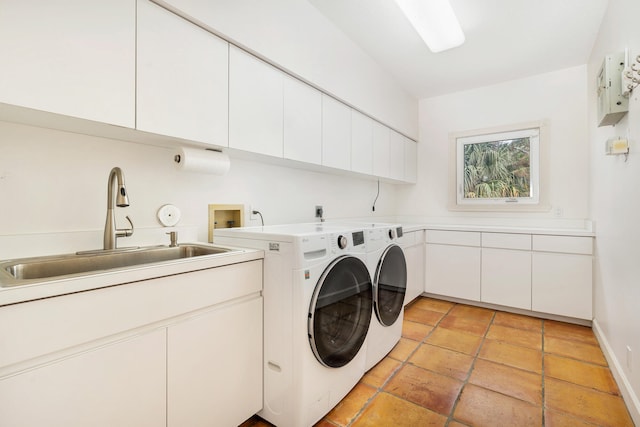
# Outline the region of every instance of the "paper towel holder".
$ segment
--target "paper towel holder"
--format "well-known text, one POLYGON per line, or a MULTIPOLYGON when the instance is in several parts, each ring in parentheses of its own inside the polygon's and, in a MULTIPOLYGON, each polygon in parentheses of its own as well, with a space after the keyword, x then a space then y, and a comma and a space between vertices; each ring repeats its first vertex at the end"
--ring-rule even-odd
MULTIPOLYGON (((179 164, 182 161, 181 156, 180 154, 175 154, 174 157, 174 162, 179 164)), ((209 148, 205 148, 205 151, 211 151, 215 152, 222 153, 222 150, 218 149, 209 148)))

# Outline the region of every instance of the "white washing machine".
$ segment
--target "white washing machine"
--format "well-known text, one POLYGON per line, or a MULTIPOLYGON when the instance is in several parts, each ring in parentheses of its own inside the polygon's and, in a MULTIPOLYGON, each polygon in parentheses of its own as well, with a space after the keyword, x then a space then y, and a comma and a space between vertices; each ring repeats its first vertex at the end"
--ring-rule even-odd
POLYGON ((333 408, 361 379, 366 369, 366 338, 372 318, 373 302, 373 288, 366 260, 365 232, 352 226, 342 226, 321 223, 226 229, 215 229, 214 243, 261 249, 265 250, 264 271, 264 402, 260 416, 279 427, 298 427, 311 426, 333 408))
POLYGON ((367 264, 372 278, 374 301, 374 310, 367 340, 366 370, 371 369, 389 353, 401 338, 404 313, 404 301, 407 283, 407 273, 406 262, 403 250, 397 243, 397 239, 402 236, 402 227, 398 224, 373 223, 365 227, 365 237, 367 249, 367 264))

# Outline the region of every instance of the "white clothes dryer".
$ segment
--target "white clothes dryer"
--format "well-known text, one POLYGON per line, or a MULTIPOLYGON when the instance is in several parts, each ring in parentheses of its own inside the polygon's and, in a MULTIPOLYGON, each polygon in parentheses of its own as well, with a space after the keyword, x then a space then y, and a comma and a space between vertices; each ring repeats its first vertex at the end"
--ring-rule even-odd
POLYGON ((373 289, 366 261, 365 238, 363 229, 321 223, 258 227, 216 229, 214 243, 261 249, 265 251, 264 268, 264 388, 263 410, 257 414, 279 427, 298 427, 311 426, 326 414, 355 386, 365 373, 367 335, 372 318, 373 302, 373 289))
POLYGON ((366 364, 366 370, 370 369, 383 359, 393 348, 401 338, 404 313, 404 301, 407 283, 407 274, 406 261, 403 250, 397 243, 397 239, 402 236, 402 227, 398 224, 373 223, 368 225, 365 236, 367 248, 367 263, 372 279, 373 288, 374 310, 368 336, 366 364))

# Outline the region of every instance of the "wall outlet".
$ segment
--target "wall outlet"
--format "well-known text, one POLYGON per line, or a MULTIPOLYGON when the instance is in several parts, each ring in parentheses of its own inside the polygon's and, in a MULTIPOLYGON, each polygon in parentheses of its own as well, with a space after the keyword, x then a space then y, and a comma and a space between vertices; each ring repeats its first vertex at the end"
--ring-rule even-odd
POLYGON ((323 216, 323 209, 322 205, 316 205, 315 208, 315 217, 318 218, 322 218, 323 216))
POLYGON ((627 346, 626 349, 626 361, 629 372, 632 372, 632 367, 633 363, 632 358, 632 350, 630 346, 627 346))
POLYGON ((560 218, 563 217, 563 211, 562 207, 559 207, 557 206, 553 208, 553 213, 556 218, 560 218))
POLYGON ((250 205, 248 206, 249 214, 249 219, 251 220, 255 220, 259 219, 258 215, 253 213, 255 209, 256 208, 252 205, 250 205))

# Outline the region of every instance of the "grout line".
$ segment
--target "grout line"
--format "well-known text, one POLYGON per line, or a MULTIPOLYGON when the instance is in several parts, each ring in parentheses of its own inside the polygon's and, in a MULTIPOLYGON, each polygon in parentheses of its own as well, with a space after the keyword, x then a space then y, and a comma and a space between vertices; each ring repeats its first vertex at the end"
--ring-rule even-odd
POLYGON ((453 415, 457 407, 461 397, 463 391, 469 382, 469 380, 477 362, 479 353, 486 340, 486 337, 490 329, 493 324, 497 311, 492 309, 493 314, 485 332, 483 336, 482 335, 482 340, 476 351, 475 355, 473 356, 473 360, 468 372, 466 379, 464 380, 457 397, 453 405, 445 425, 447 426, 455 420, 453 415))

